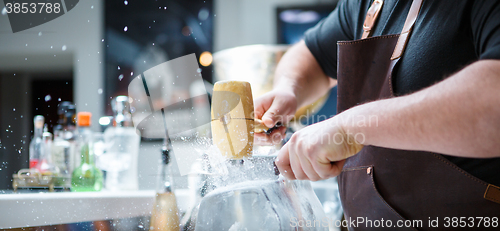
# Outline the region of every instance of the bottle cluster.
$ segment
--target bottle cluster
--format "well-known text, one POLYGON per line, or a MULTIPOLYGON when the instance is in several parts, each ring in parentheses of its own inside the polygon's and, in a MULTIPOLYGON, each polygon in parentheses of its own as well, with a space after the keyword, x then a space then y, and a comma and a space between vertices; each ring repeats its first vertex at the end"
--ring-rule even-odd
POLYGON ((34 134, 30 143, 29 154, 29 164, 30 170, 38 172, 42 175, 66 179, 71 182, 70 187, 72 191, 99 191, 103 188, 111 190, 138 190, 138 182, 137 163, 140 141, 140 137, 136 132, 132 124, 128 96, 116 96, 111 103, 114 114, 110 124, 105 128, 104 133, 94 132, 91 128, 91 120, 92 114, 88 112, 77 112, 74 104, 66 101, 59 104, 58 109, 59 120, 53 130, 53 135, 49 131, 42 115, 34 116, 34 134))

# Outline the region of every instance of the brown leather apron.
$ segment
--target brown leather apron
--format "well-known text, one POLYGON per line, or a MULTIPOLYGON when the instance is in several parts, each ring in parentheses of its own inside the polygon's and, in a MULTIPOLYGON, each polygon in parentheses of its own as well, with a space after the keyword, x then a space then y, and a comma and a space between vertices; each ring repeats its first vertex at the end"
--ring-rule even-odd
MULTIPOLYGON (((494 228, 491 223, 492 219, 500 217, 500 188, 489 184, 467 173, 439 154, 417 151, 398 150, 371 146, 366 146, 357 154, 347 159, 339 178, 340 195, 345 214, 345 218, 350 230, 372 230, 376 228, 386 230, 453 230, 458 229, 465 224, 465 229, 482 230, 487 225, 483 222, 479 227, 480 217, 489 217, 490 223, 488 230, 500 229, 500 223, 494 228), (407 228, 397 227, 399 224, 412 226, 407 228), (437 224, 436 228, 429 228, 437 224)), ((375 0, 368 12, 364 26, 363 40, 338 42, 338 113, 360 104, 384 98, 394 97, 391 78, 393 69, 403 52, 420 9, 422 0, 414 0, 411 7, 401 34, 367 38, 376 20, 379 11, 383 3, 379 0, 375 0)))

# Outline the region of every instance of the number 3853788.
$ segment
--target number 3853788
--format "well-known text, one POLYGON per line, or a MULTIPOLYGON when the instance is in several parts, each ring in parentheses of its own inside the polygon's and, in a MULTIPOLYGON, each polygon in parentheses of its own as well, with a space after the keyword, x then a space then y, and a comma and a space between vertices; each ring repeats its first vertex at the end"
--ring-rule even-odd
POLYGON ((6 13, 10 14, 11 13, 33 13, 31 14, 38 13, 56 13, 56 14, 61 12, 61 4, 59 3, 53 3, 55 4, 49 3, 9 3, 5 4, 6 13))

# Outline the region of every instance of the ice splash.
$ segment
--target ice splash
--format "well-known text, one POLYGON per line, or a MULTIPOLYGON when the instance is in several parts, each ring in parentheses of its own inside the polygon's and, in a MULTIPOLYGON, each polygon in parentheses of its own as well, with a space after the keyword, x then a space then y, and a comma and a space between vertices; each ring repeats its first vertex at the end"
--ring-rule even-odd
MULTIPOLYGON (((195 217, 195 230, 288 230, 293 229, 291 221, 311 221, 324 219, 326 216, 320 203, 313 191, 309 181, 289 181, 283 178, 275 169, 274 161, 276 157, 276 148, 266 149, 255 148, 252 157, 239 160, 227 160, 215 145, 213 145, 211 139, 202 139, 196 138, 197 148, 193 149, 202 157, 198 161, 202 163, 200 168, 192 169, 203 178, 202 193, 203 197, 196 211, 191 215, 195 217)), ((316 226, 309 230, 328 230, 328 226, 316 226)))
POLYGON ((197 138, 194 145, 197 146, 193 149, 202 157, 196 161, 201 162, 202 168, 192 168, 190 174, 197 174, 204 175, 210 188, 218 188, 249 181, 268 180, 274 180, 278 179, 278 173, 274 164, 276 150, 274 147, 270 148, 255 148, 252 157, 239 160, 229 160, 224 157, 216 145, 212 145, 212 140, 207 138, 197 138))

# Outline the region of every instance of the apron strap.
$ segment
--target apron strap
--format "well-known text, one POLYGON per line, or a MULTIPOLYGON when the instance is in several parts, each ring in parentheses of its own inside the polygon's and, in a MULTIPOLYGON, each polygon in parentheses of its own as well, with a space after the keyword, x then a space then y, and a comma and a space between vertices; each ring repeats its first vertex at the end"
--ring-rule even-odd
POLYGON ((375 0, 370 7, 365 17, 365 20, 363 26, 363 33, 361 39, 363 39, 367 38, 371 35, 373 26, 374 26, 377 19, 384 3, 383 0, 375 0))
POLYGON ((417 17, 419 13, 423 0, 413 0, 410 10, 407 17, 403 28, 393 53, 391 57, 391 60, 395 60, 400 58, 401 57, 403 53, 410 36, 411 31, 415 23, 417 17))

